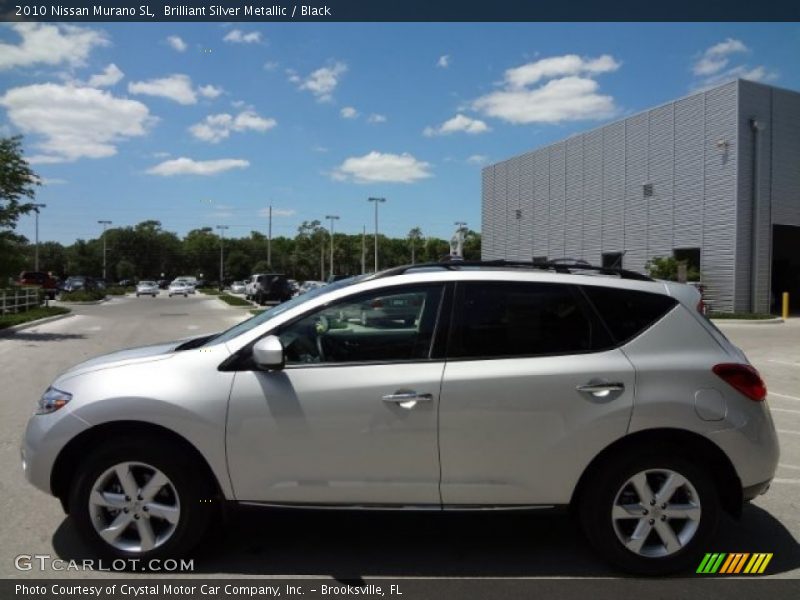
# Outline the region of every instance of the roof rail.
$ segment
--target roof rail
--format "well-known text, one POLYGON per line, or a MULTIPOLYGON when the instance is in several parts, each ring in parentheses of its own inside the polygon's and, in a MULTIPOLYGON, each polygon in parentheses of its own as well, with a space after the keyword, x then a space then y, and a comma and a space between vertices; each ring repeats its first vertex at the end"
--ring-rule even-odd
POLYGON ((533 269, 553 271, 559 273, 571 274, 575 271, 593 271, 600 274, 617 276, 623 279, 646 281, 653 281, 652 278, 640 273, 620 268, 604 267, 590 264, 584 260, 566 259, 557 259, 549 261, 513 261, 501 259, 497 260, 481 260, 477 261, 465 260, 421 263, 413 265, 407 265, 386 269, 375 274, 373 278, 380 278, 404 274, 416 270, 431 270, 437 268, 447 270, 457 270, 463 267, 479 268, 481 267, 492 268, 533 269))

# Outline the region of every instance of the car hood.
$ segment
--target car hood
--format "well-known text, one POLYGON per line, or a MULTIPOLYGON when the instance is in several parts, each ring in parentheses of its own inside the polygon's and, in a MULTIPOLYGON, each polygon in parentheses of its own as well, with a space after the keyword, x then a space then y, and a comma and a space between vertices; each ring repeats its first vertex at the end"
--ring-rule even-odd
POLYGON ((93 358, 78 364, 64 372, 58 379, 61 380, 73 377, 97 370, 122 366, 129 364, 167 359, 174 355, 174 350, 186 340, 127 349, 110 353, 93 358))

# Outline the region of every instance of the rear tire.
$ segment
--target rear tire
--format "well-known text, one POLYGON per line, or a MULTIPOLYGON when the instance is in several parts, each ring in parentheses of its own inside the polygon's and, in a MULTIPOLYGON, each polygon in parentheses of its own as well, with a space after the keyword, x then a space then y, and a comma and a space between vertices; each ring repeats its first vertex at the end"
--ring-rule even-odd
POLYGON ((718 523, 720 503, 713 477, 703 466, 675 454, 656 453, 647 455, 620 456, 603 464, 592 473, 584 489, 578 506, 581 525, 590 543, 603 558, 620 569, 640 575, 664 575, 696 567, 700 557, 707 549, 718 523))
POLYGON ((197 544, 207 530, 214 508, 215 486, 201 475, 196 462, 183 446, 170 442, 146 437, 142 439, 123 439, 106 444, 91 454, 74 478, 69 497, 69 512, 82 538, 105 557, 148 560, 152 558, 183 555, 197 544), (148 485, 158 473, 159 480, 148 491, 148 485), (142 500, 132 497, 135 492, 142 500))

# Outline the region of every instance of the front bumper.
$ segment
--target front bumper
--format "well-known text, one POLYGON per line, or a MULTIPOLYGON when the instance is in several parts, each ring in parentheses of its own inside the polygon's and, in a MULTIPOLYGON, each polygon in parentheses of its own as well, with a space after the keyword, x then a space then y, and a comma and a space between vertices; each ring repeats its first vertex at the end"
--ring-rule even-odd
POLYGON ((63 448, 73 439, 83 431, 89 428, 88 423, 68 412, 61 414, 65 408, 51 414, 45 415, 35 415, 30 418, 25 432, 21 447, 21 457, 23 470, 27 480, 37 488, 51 494, 51 477, 54 464, 63 448))

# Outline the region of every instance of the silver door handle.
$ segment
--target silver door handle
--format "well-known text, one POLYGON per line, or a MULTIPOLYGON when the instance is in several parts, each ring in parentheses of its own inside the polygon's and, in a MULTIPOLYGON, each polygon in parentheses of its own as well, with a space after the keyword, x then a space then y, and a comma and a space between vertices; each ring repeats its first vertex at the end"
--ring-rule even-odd
POLYGON ((579 392, 588 393, 595 397, 600 398, 606 397, 614 392, 624 391, 625 387, 623 383, 616 382, 618 383, 592 383, 581 385, 576 388, 579 392))
POLYGON ((407 409, 414 408, 418 402, 430 402, 433 398, 432 394, 425 393, 421 394, 411 391, 409 392, 399 392, 394 394, 384 395, 382 398, 384 402, 396 403, 401 407, 407 409))

